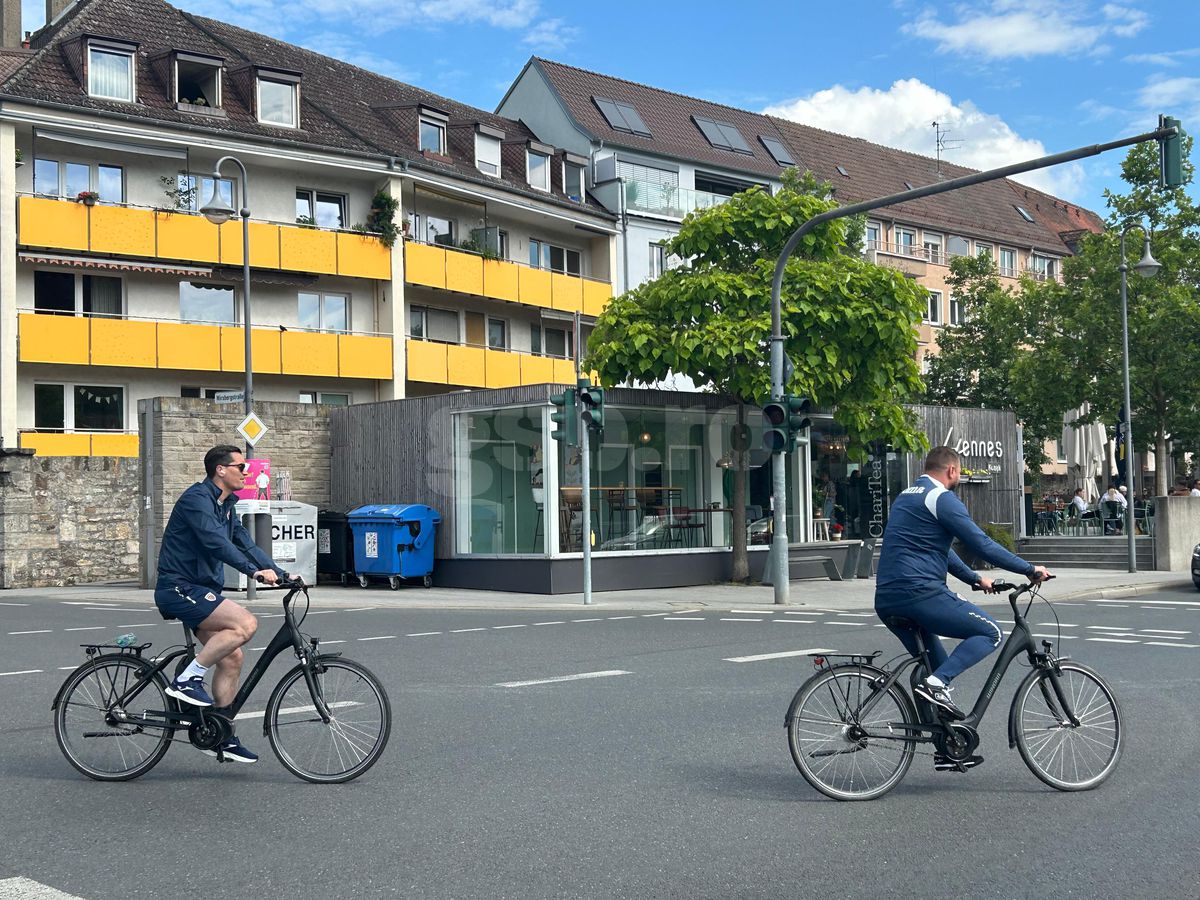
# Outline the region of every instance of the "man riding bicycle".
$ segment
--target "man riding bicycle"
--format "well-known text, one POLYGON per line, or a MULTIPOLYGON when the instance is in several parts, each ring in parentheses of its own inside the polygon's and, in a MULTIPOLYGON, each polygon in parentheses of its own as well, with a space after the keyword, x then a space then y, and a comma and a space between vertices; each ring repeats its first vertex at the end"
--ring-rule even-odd
MULTIPOLYGON (((888 623, 893 616, 916 622, 935 669, 914 686, 914 694, 959 720, 966 717, 949 696, 950 681, 999 647, 1003 634, 995 620, 980 608, 953 593, 946 584, 947 573, 990 594, 993 582, 968 568, 950 547, 956 537, 976 555, 1001 568, 1040 582, 1051 576, 1045 567, 1035 566, 1011 553, 987 536, 970 518, 969 512, 953 492, 961 477, 960 454, 946 446, 933 448, 926 458, 924 474, 898 496, 889 513, 877 575, 875 606, 878 615, 912 655, 919 655, 915 632, 888 623), (938 639, 938 635, 962 640, 949 656, 938 639)), ((983 761, 975 756, 972 765, 983 761)))
MULTIPOLYGON (((165 617, 179 619, 194 631, 203 648, 166 690, 168 695, 195 706, 228 706, 235 699, 243 660, 242 647, 254 636, 258 620, 244 607, 221 596, 224 584, 223 567, 226 563, 251 578, 258 578, 270 585, 290 577, 257 547, 235 513, 236 492, 245 488, 247 463, 239 449, 231 444, 213 447, 203 457, 207 479, 185 490, 172 510, 160 547, 155 602, 165 617), (215 666, 212 697, 204 688, 204 677, 215 666)), ((219 748, 224 758, 253 764, 259 758, 233 736, 219 748)))

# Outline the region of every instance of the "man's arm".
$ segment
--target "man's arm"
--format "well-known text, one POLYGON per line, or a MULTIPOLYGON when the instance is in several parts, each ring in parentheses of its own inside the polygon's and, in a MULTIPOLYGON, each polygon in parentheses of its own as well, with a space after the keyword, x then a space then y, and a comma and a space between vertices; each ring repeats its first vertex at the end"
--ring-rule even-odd
POLYGON ((232 531, 234 543, 254 565, 252 570, 247 574, 253 574, 264 569, 274 571, 281 580, 287 578, 287 573, 282 569, 266 554, 257 546, 235 512, 232 531))
POLYGON ((981 557, 993 565, 1029 578, 1034 578, 1035 569, 1033 565, 1005 549, 989 537, 974 523, 962 502, 951 491, 945 491, 938 497, 935 514, 939 522, 953 535, 961 540, 976 556, 981 557))
POLYGON ((962 581, 973 586, 977 584, 981 581, 981 577, 963 562, 953 549, 950 549, 948 555, 948 571, 957 578, 962 581))
POLYGON ((198 493, 191 496, 186 495, 180 500, 186 514, 186 520, 201 547, 207 554, 216 558, 245 574, 252 575, 261 568, 238 547, 228 539, 217 518, 207 506, 209 501, 198 493))

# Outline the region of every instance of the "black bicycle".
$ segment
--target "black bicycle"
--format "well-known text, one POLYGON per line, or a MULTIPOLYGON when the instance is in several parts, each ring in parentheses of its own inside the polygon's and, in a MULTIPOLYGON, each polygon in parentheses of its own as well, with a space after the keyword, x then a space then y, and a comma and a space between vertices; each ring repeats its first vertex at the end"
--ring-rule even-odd
POLYGON ((996 591, 1011 591, 1008 598, 1014 614, 1014 626, 970 713, 960 722, 912 693, 910 688, 932 670, 927 649, 914 622, 898 618, 887 623, 914 631, 920 655, 905 654, 877 667, 880 650, 870 654, 810 654, 818 671, 802 685, 792 701, 785 720, 792 758, 804 778, 820 792, 838 800, 870 800, 881 796, 896 786, 908 771, 919 743, 930 744, 961 771, 979 744, 977 728, 1010 664, 1024 652, 1032 669, 1016 690, 1009 714, 1009 747, 1016 747, 1027 766, 1043 782, 1061 791, 1081 791, 1099 786, 1114 770, 1122 752, 1123 730, 1120 707, 1111 688, 1092 668, 1053 653, 1053 643, 1044 639, 1039 650, 1025 618, 1039 593, 1039 585, 995 582, 996 591), (912 666, 908 690, 898 683, 903 672, 912 666), (1029 600, 1023 611, 1018 609, 1018 599, 1028 593, 1029 600), (849 660, 831 665, 830 659, 849 660))
POLYGON ((186 732, 188 743, 225 761, 219 747, 233 734, 233 722, 276 656, 290 649, 299 661, 276 685, 262 714, 254 713, 244 718, 263 717, 263 732, 281 763, 298 778, 317 783, 346 782, 363 774, 380 758, 390 736, 391 712, 388 695, 377 677, 359 663, 319 650, 319 640, 299 631, 309 607, 308 587, 296 580, 283 598, 284 621, 243 683, 229 708, 198 707, 183 703, 167 695, 167 670, 174 662, 176 675, 195 657, 193 631, 184 625, 185 644, 162 656, 147 659, 143 654, 152 645, 84 644, 87 661, 68 676, 53 700, 55 734, 61 749, 71 765, 94 780, 125 781, 147 773, 163 758, 178 731, 186 732), (304 598, 304 612, 297 618, 293 605, 298 595, 304 598))

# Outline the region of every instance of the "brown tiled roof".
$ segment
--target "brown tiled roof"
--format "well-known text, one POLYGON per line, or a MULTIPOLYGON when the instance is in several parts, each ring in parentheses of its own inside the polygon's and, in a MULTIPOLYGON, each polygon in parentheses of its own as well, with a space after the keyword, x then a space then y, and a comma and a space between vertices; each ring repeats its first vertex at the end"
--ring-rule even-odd
POLYGON ((33 51, 21 48, 0 48, 0 80, 7 78, 11 75, 22 65, 34 56, 33 51))
POLYGON ((420 103, 448 112, 451 122, 480 122, 504 131, 507 140, 535 139, 535 135, 521 123, 428 92, 326 56, 211 19, 191 15, 161 0, 80 0, 64 18, 32 36, 34 55, 13 71, 6 71, 0 58, 0 97, 40 101, 106 116, 149 120, 172 126, 227 133, 239 137, 385 159, 389 157, 407 160, 416 168, 506 190, 546 202, 611 218, 600 206, 589 199, 584 205, 528 187, 524 171, 505 171, 499 180, 482 175, 474 166, 474 155, 431 159, 417 152, 415 131, 408 136, 383 108, 420 103), (129 104, 90 97, 77 74, 79 64, 72 65, 71 54, 82 52, 79 40, 84 34, 138 42, 138 102, 129 104), (174 50, 211 55, 224 59, 223 117, 180 111, 154 58, 174 50), (259 124, 250 105, 253 82, 251 66, 301 72, 301 126, 298 130, 259 124))
MULTIPOLYGON (((916 187, 978 171, 942 162, 923 156, 808 126, 778 117, 749 112, 536 57, 529 64, 537 67, 564 103, 578 126, 608 144, 769 178, 778 178, 782 170, 758 140, 760 135, 784 141, 798 164, 832 184, 840 202, 855 202, 905 191, 905 181, 916 187), (751 157, 712 147, 691 119, 695 115, 735 123, 755 154, 751 157), (593 100, 597 96, 633 105, 647 124, 650 139, 611 128, 593 100), (843 176, 836 167, 841 166, 849 175, 843 176)), ((1069 252, 1060 233, 1081 229, 1100 230, 1104 225, 1096 214, 1046 194, 1029 210, 1036 222, 1026 222, 1014 208, 1024 187, 1006 179, 884 208, 877 214, 927 226, 1062 253, 1069 252)))

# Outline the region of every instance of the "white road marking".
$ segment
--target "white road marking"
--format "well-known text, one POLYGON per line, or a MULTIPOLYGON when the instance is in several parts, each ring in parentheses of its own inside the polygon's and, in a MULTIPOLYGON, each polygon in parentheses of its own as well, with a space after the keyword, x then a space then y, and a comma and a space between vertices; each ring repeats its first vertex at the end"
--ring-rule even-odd
POLYGON ((740 663, 760 661, 777 659, 807 655, 815 653, 826 653, 833 652, 833 648, 811 648, 805 649, 762 654, 739 657, 727 658, 724 661, 740 663))
POLYGON ((80 897, 63 892, 46 885, 24 877, 0 878, 0 900, 83 900, 80 897))
POLYGON ((1140 608, 1147 609, 1173 611, 1174 611, 1171 607, 1159 606, 1151 606, 1147 605, 1140 608))
POLYGON ((528 627, 524 624, 509 624, 511 625, 491 626, 497 630, 506 629, 521 628, 528 627))
POLYGON ((451 630, 450 633, 457 633, 478 632, 488 630, 484 627, 475 627, 473 628, 459 629, 451 630))
MULTIPOLYGON (((1176 607, 1179 606, 1192 607, 1196 607, 1200 606, 1200 601, 1162 600, 1155 600, 1151 601, 1136 601, 1139 608, 1143 608, 1146 603, 1152 603, 1160 605, 1176 607)), ((1115 607, 1122 605, 1108 600, 1100 599, 1096 599, 1090 602, 1115 607)))
POLYGON ((663 622, 682 621, 692 622, 701 621, 705 621, 705 617, 673 617, 664 619, 663 622))
POLYGON ((701 608, 692 609, 676 610, 673 613, 682 615, 692 613, 704 611, 701 608))
POLYGON ((405 636, 409 637, 426 636, 439 635, 443 633, 440 631, 431 631, 433 632, 414 633, 410 633, 405 636))
MULTIPOLYGON (((315 712, 316 708, 312 705, 281 708, 279 711, 279 715, 307 712, 315 712)), ((265 710, 239 713, 234 720, 258 719, 265 715, 265 710)), ((361 705, 359 701, 337 701, 327 704, 330 709, 361 705)))
POLYGON ((1147 633, 1160 634, 1165 634, 1184 635, 1192 633, 1190 631, 1182 630, 1154 629, 1155 628, 1144 628, 1140 630, 1147 633))
POLYGON ((26 607, 30 605, 25 603, 4 602, 0 602, 0 606, 21 607, 26 607))
POLYGON ((642 613, 642 617, 657 617, 668 616, 672 614, 664 612, 665 613, 643 614, 642 613))
POLYGON ((1128 637, 1143 638, 1152 637, 1161 640, 1180 641, 1184 639, 1184 635, 1172 635, 1162 634, 1150 635, 1132 632, 1122 633, 1119 636, 1128 637))
POLYGON ((731 609, 727 612, 734 614, 765 615, 769 614, 762 610, 751 610, 731 609))
POLYGON ((61 666, 57 667, 59 671, 70 671, 78 668, 78 665, 69 665, 67 666, 61 666))
POLYGON ((367 611, 372 610, 377 608, 375 607, 363 607, 359 608, 353 608, 344 610, 342 611, 346 612, 367 611))
POLYGON ((1128 608, 1128 604, 1124 604, 1112 603, 1110 608, 1128 608))
POLYGON ((1139 643, 1139 641, 1126 639, 1094 637, 1086 638, 1087 641, 1120 643, 1124 644, 1139 643))
POLYGON ((160 624, 164 624, 165 623, 152 622, 150 623, 142 623, 121 625, 111 626, 115 628, 137 628, 154 627, 160 624))
POLYGON ((762 622, 763 618, 735 617, 727 617, 719 619, 720 621, 733 622, 762 622))
POLYGON ((1087 629, 1094 630, 1117 631, 1126 631, 1130 630, 1129 626, 1102 626, 1086 626, 1087 629))
POLYGON ((850 626, 857 627, 868 623, 854 622, 831 621, 823 624, 838 626, 850 626))
POLYGON ((786 615, 822 615, 821 612, 813 610, 788 610, 783 613, 786 615))
POLYGON ((636 616, 630 615, 624 616, 612 616, 608 617, 608 620, 623 620, 636 618, 636 616))
POLYGON ((42 673, 44 670, 17 670, 19 671, 0 672, 0 676, 32 674, 42 673))
POLYGON ((590 618, 570 620, 574 623, 592 622, 603 621, 602 617, 598 618, 590 618))
POLYGON ((52 633, 52 630, 47 629, 45 630, 17 631, 8 633, 9 636, 18 635, 37 634, 52 633))
MULTIPOLYGON (((65 605, 86 606, 101 606, 106 605, 99 601, 59 601, 65 605)), ((109 606, 114 606, 117 604, 106 604, 109 606)))
POLYGON ((1200 644, 1182 643, 1171 643, 1152 641, 1145 641, 1145 645, 1156 646, 1181 647, 1188 648, 1195 648, 1200 647, 1200 644))
POLYGON ((779 619, 774 621, 783 624, 814 624, 817 620, 807 619, 779 619))
POLYGON ((553 677, 544 679, 499 683, 495 686, 511 688, 572 681, 586 679, 590 679, 632 674, 632 672, 624 670, 608 670, 553 677))
POLYGON ((320 645, 325 645, 342 644, 348 641, 339 639, 337 640, 320 640, 320 645))
POLYGON ((396 635, 385 635, 381 636, 366 637, 355 639, 361 641, 371 641, 387 639, 393 639, 397 637, 396 635))
POLYGON ((873 618, 877 615, 874 613, 861 613, 847 612, 843 612, 839 614, 846 617, 869 617, 873 618))
POLYGON ((1056 634, 1050 634, 1034 633, 1033 636, 1043 638, 1049 638, 1065 640, 1073 639, 1077 639, 1079 636, 1071 635, 1064 635, 1060 636, 1056 634))
POLYGON ((565 620, 560 620, 556 621, 550 621, 533 623, 534 626, 536 626, 566 624, 565 620))

